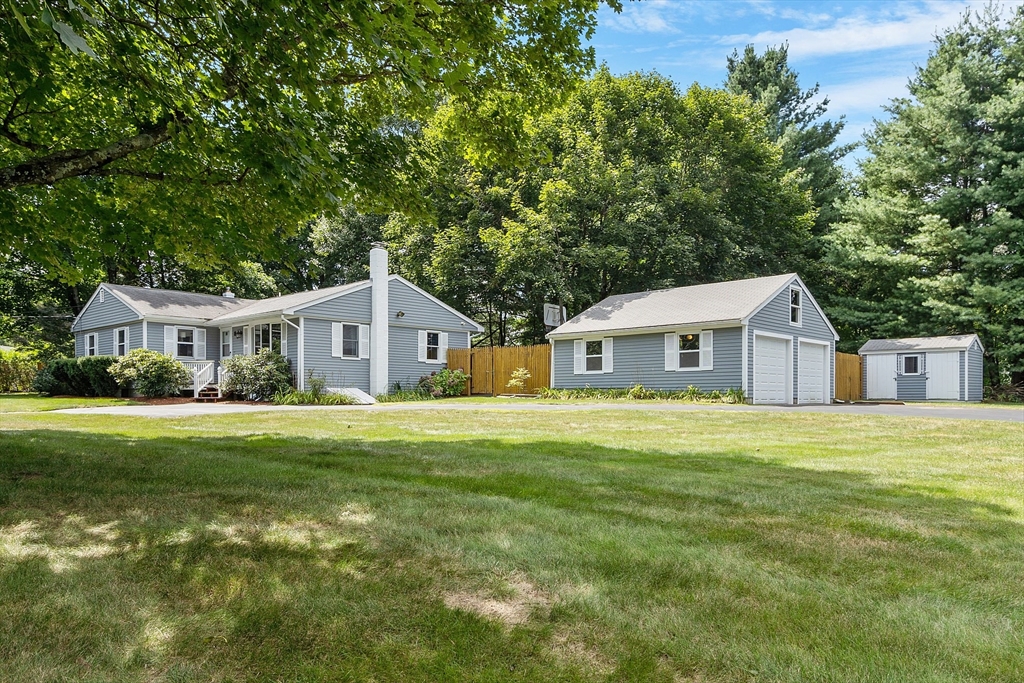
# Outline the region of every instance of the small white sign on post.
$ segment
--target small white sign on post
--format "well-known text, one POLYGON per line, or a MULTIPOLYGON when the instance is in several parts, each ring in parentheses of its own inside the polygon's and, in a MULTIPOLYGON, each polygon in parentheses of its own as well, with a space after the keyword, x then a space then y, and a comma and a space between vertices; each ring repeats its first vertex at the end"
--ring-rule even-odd
POLYGON ((546 326, 553 327, 559 327, 564 321, 564 309, 556 304, 544 304, 544 322, 546 326))

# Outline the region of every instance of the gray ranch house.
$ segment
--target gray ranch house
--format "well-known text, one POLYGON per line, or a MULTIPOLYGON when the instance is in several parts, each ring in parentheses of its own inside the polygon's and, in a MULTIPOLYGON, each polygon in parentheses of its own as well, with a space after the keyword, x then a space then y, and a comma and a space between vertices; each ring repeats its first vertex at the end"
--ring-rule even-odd
POLYGON ((288 359, 296 386, 304 388, 310 376, 325 378, 328 387, 360 390, 373 396, 386 393, 396 384, 412 388, 422 376, 446 366, 447 348, 469 348, 471 336, 483 330, 479 324, 398 275, 389 275, 387 250, 377 245, 370 251, 370 279, 339 286, 257 300, 237 299, 229 290, 221 296, 102 283, 73 322, 76 356, 123 355, 132 349, 147 348, 174 356, 194 372, 193 393, 216 387, 221 377, 220 360, 231 356, 253 354, 263 349, 275 349, 288 359))
POLYGON ((834 396, 834 350, 838 335, 802 280, 795 274, 782 275, 612 296, 581 313, 547 334, 552 344, 552 386, 556 388, 625 388, 637 384, 660 390, 683 390, 692 385, 703 391, 742 389, 749 401, 769 404, 830 403, 834 396))
POLYGON ((981 401, 983 397, 983 346, 975 333, 951 336, 869 340, 858 350, 863 360, 863 395, 870 400, 922 401, 926 400, 981 401))

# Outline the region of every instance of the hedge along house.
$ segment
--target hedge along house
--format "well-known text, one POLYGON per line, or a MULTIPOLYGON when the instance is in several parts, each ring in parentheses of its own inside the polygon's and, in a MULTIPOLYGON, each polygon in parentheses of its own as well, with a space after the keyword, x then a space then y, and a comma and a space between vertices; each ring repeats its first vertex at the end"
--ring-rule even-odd
POLYGON ((393 385, 414 386, 421 377, 445 366, 448 348, 468 348, 472 335, 483 330, 476 322, 397 275, 389 275, 387 250, 377 245, 370 251, 370 279, 339 286, 257 300, 236 299, 230 291, 221 296, 102 283, 72 324, 77 355, 123 355, 134 348, 147 348, 172 355, 191 369, 195 378, 190 387, 195 393, 218 384, 221 377, 220 360, 231 356, 253 354, 264 349, 275 349, 288 359, 296 386, 304 389, 310 376, 323 378, 330 388, 355 388, 373 395, 387 393, 393 385))
POLYGON ((859 350, 863 363, 864 396, 870 400, 924 401, 928 400, 981 401, 983 396, 983 347, 976 334, 951 336, 869 340, 859 350))
POLYGON ((679 391, 693 385, 703 391, 739 389, 756 404, 830 403, 834 395, 834 352, 837 333, 801 279, 795 274, 783 275, 612 296, 576 316, 548 334, 552 344, 552 386, 556 388, 624 388, 638 384, 660 390, 679 391))

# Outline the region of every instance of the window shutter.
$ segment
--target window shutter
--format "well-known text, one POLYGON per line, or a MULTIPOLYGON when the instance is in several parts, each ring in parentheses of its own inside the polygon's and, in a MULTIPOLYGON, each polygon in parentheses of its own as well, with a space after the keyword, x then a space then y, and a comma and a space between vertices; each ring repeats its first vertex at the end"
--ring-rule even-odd
POLYGON ((163 329, 164 335, 164 342, 163 353, 172 356, 176 356, 176 327, 165 325, 163 329))
POLYGON ((674 371, 678 370, 678 361, 679 357, 678 348, 678 338, 676 333, 667 333, 665 336, 665 371, 674 371))
POLYGON ((370 357, 370 329, 369 325, 361 325, 359 327, 359 358, 364 359, 370 357))
POLYGON ((206 360, 206 330, 202 328, 196 328, 195 333, 194 358, 197 360, 206 360))
POLYGON ((439 336, 440 338, 439 342, 440 344, 439 354, 438 354, 440 362, 445 363, 447 362, 448 336, 448 332, 441 332, 439 336))
POLYGON ((574 374, 582 374, 584 371, 584 340, 574 340, 573 344, 574 346, 574 374))
POLYGON ((418 362, 427 362, 427 334, 425 330, 418 330, 418 362))
POLYGON ((613 372, 613 338, 607 337, 602 339, 602 372, 607 373, 613 372))
POLYGON ((332 357, 341 357, 343 354, 343 328, 342 323, 335 322, 331 324, 331 353, 332 357))
POLYGON ((112 332, 112 338, 111 355, 117 356, 118 352, 118 328, 115 328, 112 332))
POLYGON ((700 344, 700 365, 703 370, 713 370, 713 330, 701 331, 700 344))
POLYGON ((251 327, 247 326, 243 326, 243 355, 249 355, 251 352, 251 348, 252 332, 251 327))
POLYGON ((125 352, 126 354, 131 350, 130 341, 130 327, 124 327, 124 336, 125 352))

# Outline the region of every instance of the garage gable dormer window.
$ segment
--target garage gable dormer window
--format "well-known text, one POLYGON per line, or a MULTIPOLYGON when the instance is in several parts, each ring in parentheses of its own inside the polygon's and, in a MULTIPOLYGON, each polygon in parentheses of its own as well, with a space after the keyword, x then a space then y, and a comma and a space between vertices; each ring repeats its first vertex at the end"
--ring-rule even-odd
POLYGON ((665 335, 665 371, 688 371, 713 370, 713 340, 714 334, 712 330, 695 330, 669 333, 665 335))
POLYGON ((603 338, 574 340, 574 374, 596 374, 613 372, 613 340, 610 336, 603 338))
POLYGON ((791 325, 798 326, 802 326, 802 290, 798 287, 790 287, 790 321, 791 325))

